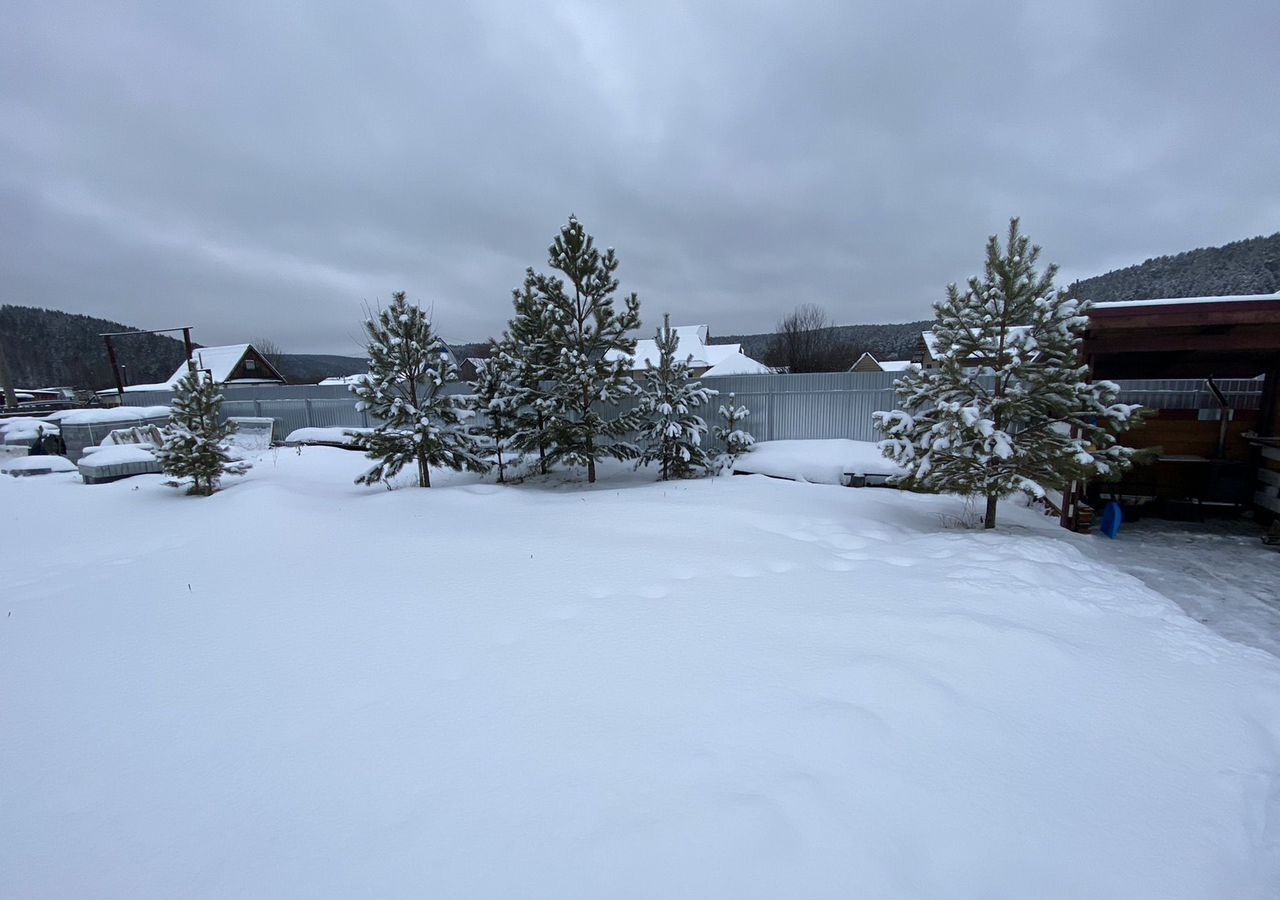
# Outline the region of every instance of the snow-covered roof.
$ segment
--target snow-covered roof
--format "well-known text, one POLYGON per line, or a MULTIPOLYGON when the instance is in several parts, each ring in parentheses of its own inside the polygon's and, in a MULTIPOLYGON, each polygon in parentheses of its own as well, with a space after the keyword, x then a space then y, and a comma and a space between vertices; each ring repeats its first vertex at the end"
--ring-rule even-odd
POLYGON ((703 377, 710 377, 730 375, 741 375, 772 374, 773 370, 769 367, 739 352, 727 356, 703 373, 703 377))
POLYGON ((938 339, 936 333, 931 331, 923 331, 921 336, 927 351, 931 357, 938 358, 938 339))
POLYGON ((909 360, 879 360, 869 352, 863 352, 848 371, 857 371, 859 366, 868 361, 883 372, 889 372, 904 371, 916 365, 909 360))
POLYGON ((1280 292, 1268 294, 1242 295, 1184 298, 1164 298, 1130 301, 1114 301, 1100 302, 1092 304, 1093 309, 1117 309, 1137 307, 1200 304, 1270 301, 1280 301, 1280 292))
MULTIPOLYGON (((709 330, 707 324, 696 325, 676 326, 672 328, 677 337, 677 359, 691 358, 691 366, 695 368, 717 368, 723 364, 728 364, 726 371, 721 371, 716 374, 755 374, 754 366, 763 366, 743 354, 740 343, 708 344, 709 330)), ((640 370, 658 364, 660 355, 655 339, 638 339, 634 358, 613 350, 606 353, 606 359, 630 359, 632 369, 640 370)))
MULTIPOLYGON (((229 383, 242 385, 263 384, 277 384, 285 380, 267 360, 263 377, 230 379, 231 375, 251 348, 249 343, 240 344, 198 348, 193 351, 193 359, 198 370, 209 370, 215 383, 229 383)), ((181 379, 188 371, 188 365, 184 360, 167 381, 158 383, 126 385, 124 391, 131 392, 174 390, 181 379)), ((98 391, 99 394, 114 393, 114 391, 98 391)))
POLYGON ((357 373, 352 375, 342 376, 331 376, 323 379, 318 383, 321 385, 347 385, 363 383, 367 381, 371 376, 367 373, 357 373))

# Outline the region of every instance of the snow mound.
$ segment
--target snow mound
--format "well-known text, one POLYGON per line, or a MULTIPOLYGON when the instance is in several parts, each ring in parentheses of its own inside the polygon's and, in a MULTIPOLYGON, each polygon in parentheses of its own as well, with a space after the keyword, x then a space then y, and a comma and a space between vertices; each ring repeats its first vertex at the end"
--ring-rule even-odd
POLYGON ((76 464, 61 456, 40 455, 17 457, 0 462, 0 473, 15 475, 25 475, 44 474, 76 471, 76 464))
POLYGON ((15 417, 7 419, 0 420, 0 443, 30 443, 42 434, 46 436, 59 434, 59 429, 56 421, 37 417, 15 417))
POLYGON ((369 434, 373 429, 366 429, 335 427, 303 427, 289 433, 285 440, 285 444, 331 444, 349 446, 354 444, 354 434, 359 433, 369 434))
POLYGON ((739 457, 735 465, 735 473, 768 475, 774 477, 825 484, 845 484, 847 476, 893 476, 903 473, 901 468, 883 456, 877 443, 847 439, 827 439, 823 440, 781 440, 756 443, 753 451, 739 457))

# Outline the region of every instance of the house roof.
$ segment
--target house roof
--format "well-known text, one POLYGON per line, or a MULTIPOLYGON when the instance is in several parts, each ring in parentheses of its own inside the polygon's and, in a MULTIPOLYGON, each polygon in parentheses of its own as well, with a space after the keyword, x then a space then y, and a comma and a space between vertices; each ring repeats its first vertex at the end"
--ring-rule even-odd
POLYGON ((729 375, 740 375, 773 374, 773 369, 739 352, 727 355, 704 373, 702 377, 711 377, 729 375))
MULTIPOLYGON (((763 365, 744 355, 740 343, 714 344, 709 343, 709 329, 706 324, 672 327, 677 337, 677 358, 691 357, 691 366, 695 368, 716 368, 726 364, 726 369, 716 374, 755 374, 757 366, 764 370, 763 365)), ((656 339, 638 339, 635 353, 633 358, 612 349, 606 355, 606 359, 629 359, 633 369, 638 370, 658 364, 660 356, 656 339)))
POLYGON ((1280 292, 1270 294, 1242 295, 1184 298, 1162 298, 1128 301, 1110 301, 1094 303, 1090 308, 1096 310, 1123 309, 1139 309, 1144 307, 1234 303, 1280 301, 1280 292))
MULTIPOLYGON (((286 380, 265 357, 260 357, 266 366, 263 377, 230 379, 231 375, 253 345, 241 344, 198 348, 194 350, 192 358, 198 370, 209 370, 215 383, 221 384, 228 383, 244 385, 281 383, 286 380)), ((125 390, 130 392, 173 390, 188 370, 187 362, 183 361, 167 381, 153 384, 137 384, 125 386, 125 390)))

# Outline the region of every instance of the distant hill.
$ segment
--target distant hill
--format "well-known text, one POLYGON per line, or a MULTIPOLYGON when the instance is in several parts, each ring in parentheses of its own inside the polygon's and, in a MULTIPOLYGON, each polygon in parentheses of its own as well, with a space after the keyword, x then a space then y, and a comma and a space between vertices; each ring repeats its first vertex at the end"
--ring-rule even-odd
MULTIPOLYGON (((0 307, 0 333, 4 338, 14 383, 23 387, 68 386, 100 390, 114 385, 101 333, 136 330, 130 325, 94 317, 26 306, 4 305, 0 307)), ((165 335, 131 335, 115 338, 117 354, 128 384, 152 383, 167 380, 186 357, 181 339, 165 335)), ((348 375, 367 370, 367 361, 362 357, 315 354, 281 354, 271 360, 291 383, 311 383, 332 375, 348 375)))
MULTIPOLYGON (((101 333, 133 330, 120 323, 88 316, 25 306, 3 305, 0 309, 0 333, 4 338, 11 371, 16 384, 25 387, 67 386, 98 389, 109 387, 113 383, 101 333)), ((116 339, 119 358, 130 383, 150 383, 167 379, 186 357, 181 340, 162 335, 133 335, 116 339)))
POLYGON ((316 383, 324 378, 332 376, 343 376, 366 372, 368 368, 367 358, 322 354, 279 354, 269 358, 289 383, 303 384, 316 383))
POLYGON ((1146 260, 1142 263, 1078 281, 1070 286, 1072 296, 1095 301, 1122 301, 1166 298, 1262 294, 1280 291, 1280 232, 1266 237, 1257 237, 1230 243, 1218 247, 1202 248, 1146 260))

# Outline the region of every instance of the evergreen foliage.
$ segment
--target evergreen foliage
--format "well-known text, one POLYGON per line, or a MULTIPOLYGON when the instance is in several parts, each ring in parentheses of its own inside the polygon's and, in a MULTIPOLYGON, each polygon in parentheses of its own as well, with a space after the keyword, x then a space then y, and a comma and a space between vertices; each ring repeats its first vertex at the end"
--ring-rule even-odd
POLYGON ((751 412, 747 407, 738 403, 734 393, 730 393, 725 404, 719 407, 720 424, 716 426, 713 433, 715 437, 725 448, 715 461, 715 469, 720 472, 731 472, 737 458, 753 449, 755 437, 743 428, 742 424, 751 412))
POLYGON ((498 472, 498 482, 505 482, 506 469, 510 463, 514 437, 517 431, 517 420, 514 412, 518 394, 511 389, 512 364, 508 356, 495 352, 477 364, 477 377, 471 384, 473 393, 472 402, 476 411, 481 414, 481 424, 473 429, 482 451, 493 456, 498 472))
POLYGON ((1079 349, 1085 306, 1053 287, 1056 266, 1051 265, 1041 274, 1034 268, 1041 250, 1020 234, 1017 218, 1011 220, 1005 251, 995 236, 988 239, 984 277, 970 279, 966 291, 950 284, 946 300, 936 305, 939 369, 909 371, 895 383, 903 408, 876 414, 877 425, 889 436, 881 443, 886 455, 907 469, 906 485, 987 498, 985 527, 995 527, 996 500, 1020 491, 1039 497, 1078 478, 1117 476, 1131 464, 1134 450, 1117 445, 1115 435, 1135 423, 1135 406, 1116 403, 1118 387, 1112 382, 1087 382, 1087 367, 1081 364, 1079 349))
POLYGON ((547 363, 543 379, 550 383, 549 401, 555 418, 547 424, 550 438, 547 460, 587 468, 589 483, 596 480, 596 464, 601 458, 634 459, 640 452, 626 437, 642 423, 638 410, 618 412, 617 402, 635 393, 635 385, 628 373, 636 342, 626 334, 639 327, 639 301, 634 293, 623 297, 623 310, 616 309, 613 296, 619 286, 614 274, 619 264, 612 247, 601 253, 576 217, 571 216, 550 245, 548 265, 564 277, 527 271, 523 290, 546 317, 547 363))
POLYGON ((417 466, 419 487, 430 487, 430 465, 456 470, 485 471, 489 467, 479 453, 474 439, 463 426, 458 401, 443 391, 446 384, 457 380, 456 367, 432 328, 429 318, 419 307, 408 302, 404 292, 396 292, 389 307, 370 317, 364 325, 368 339, 369 379, 350 386, 358 398, 357 407, 368 411, 380 424, 370 433, 356 435, 356 442, 376 464, 355 480, 361 484, 388 483, 405 465, 417 466))
POLYGON ((248 468, 247 463, 231 461, 224 439, 234 431, 234 423, 221 421, 222 397, 216 384, 206 375, 191 368, 179 381, 176 387, 164 443, 155 453, 164 473, 179 479, 191 479, 190 494, 206 496, 216 492, 223 474, 236 474, 248 468))
POLYGON ((537 454, 539 471, 545 475, 549 470, 549 454, 553 447, 553 426, 557 419, 557 404, 555 394, 548 381, 556 354, 553 348, 548 307, 526 278, 525 284, 512 292, 515 313, 493 355, 503 357, 506 377, 503 389, 503 402, 513 419, 512 448, 522 454, 537 454))
POLYGON ((641 394, 639 407, 647 422, 641 432, 643 448, 638 464, 659 463, 661 480, 690 477, 699 469, 709 468, 709 461, 701 440, 707 429, 706 422, 693 411, 707 403, 716 391, 702 387, 700 382, 692 381, 688 355, 682 360, 677 358, 678 336, 665 316, 663 328, 658 330, 655 343, 659 352, 658 366, 649 364, 641 394))

